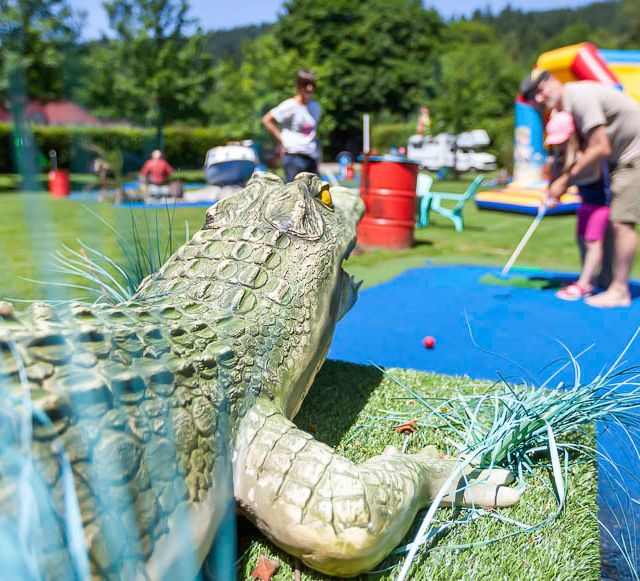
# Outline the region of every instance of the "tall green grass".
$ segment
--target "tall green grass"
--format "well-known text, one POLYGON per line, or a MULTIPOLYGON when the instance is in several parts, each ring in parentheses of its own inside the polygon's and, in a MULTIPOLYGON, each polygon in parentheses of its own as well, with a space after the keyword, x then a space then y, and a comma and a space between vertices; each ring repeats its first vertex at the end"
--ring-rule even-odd
POLYGON ((104 302, 114 304, 129 301, 142 281, 157 272, 175 250, 179 246, 189 239, 189 225, 186 221, 184 239, 178 240, 174 228, 175 206, 166 205, 165 212, 154 210, 142 210, 142 220, 139 219, 139 214, 130 209, 128 228, 121 226, 117 228, 89 207, 84 207, 95 221, 107 229, 115 239, 122 258, 117 261, 104 252, 93 247, 79 239, 76 241, 79 249, 75 250, 66 244, 52 252, 50 272, 53 276, 51 280, 38 280, 25 278, 24 280, 47 287, 56 286, 68 289, 73 295, 69 300, 77 302, 104 302))

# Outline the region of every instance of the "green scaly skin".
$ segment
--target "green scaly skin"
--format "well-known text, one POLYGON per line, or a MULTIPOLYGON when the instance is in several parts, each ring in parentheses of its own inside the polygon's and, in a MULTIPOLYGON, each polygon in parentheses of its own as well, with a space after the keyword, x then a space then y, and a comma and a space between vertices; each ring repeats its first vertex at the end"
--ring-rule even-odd
MULTIPOLYGON (((52 500, 31 537, 39 570, 47 580, 68 577, 74 566, 69 529, 69 500, 64 491, 64 464, 70 464, 91 576, 116 579, 185 577, 194 574, 207 554, 225 508, 223 500, 231 482, 238 505, 271 540, 313 568, 334 575, 352 576, 372 568, 400 542, 421 507, 425 506, 451 473, 455 462, 441 459, 432 449, 410 456, 393 450, 356 466, 297 428, 291 423, 326 356, 336 323, 355 301, 356 288, 340 266, 355 244, 356 226, 364 211, 361 199, 347 190, 333 187, 329 200, 328 185, 308 173, 285 185, 274 175, 254 176, 242 192, 209 208, 204 227, 169 259, 158 274, 144 281, 132 301, 113 307, 76 305, 63 312, 44 304, 33 305, 28 313, 17 313, 9 303, 0 303, 0 387, 6 388, 13 403, 0 410, 1 441, 14 443, 19 454, 0 448, 0 531, 19 530, 22 516, 19 471, 25 457, 32 456, 37 480, 52 500), (34 420, 24 403, 29 393, 34 420)), ((463 500, 502 505, 518 502, 516 492, 496 488, 508 478, 500 473, 491 483, 478 486, 479 495, 463 500)))

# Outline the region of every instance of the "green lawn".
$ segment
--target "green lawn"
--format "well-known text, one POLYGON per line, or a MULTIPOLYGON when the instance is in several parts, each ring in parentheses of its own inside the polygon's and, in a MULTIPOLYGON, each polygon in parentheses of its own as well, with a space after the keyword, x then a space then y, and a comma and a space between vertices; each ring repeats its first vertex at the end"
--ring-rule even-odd
MULTIPOLYGON (((0 296, 27 299, 44 298, 44 288, 40 285, 25 281, 24 279, 53 280, 51 253, 64 245, 79 251, 79 240, 115 259, 120 259, 121 255, 113 232, 90 212, 95 212, 125 236, 132 234, 132 218, 137 222, 139 231, 144 235, 148 230, 155 231, 157 219, 161 231, 167 234, 171 225, 175 245, 184 242, 187 225, 191 234, 203 225, 206 207, 171 210, 131 210, 127 208, 116 207, 109 203, 84 203, 65 200, 54 200, 42 193, 26 194, 7 194, 0 196, 0 251, 4 257, 3 267, 0 271, 0 296)), ((74 296, 69 289, 66 298, 74 296)))
MULTIPOLYGON (((452 222, 437 214, 432 214, 429 227, 416 230, 414 247, 403 250, 376 250, 349 260, 347 268, 355 276, 364 280, 366 286, 390 279, 406 269, 423 265, 426 258, 442 264, 475 264, 502 267, 506 262, 533 220, 533 216, 483 210, 478 210, 471 200, 464 208, 465 230, 459 233, 455 232, 452 222)), ((576 219, 574 215, 550 216, 544 219, 518 259, 516 266, 575 272, 579 271, 579 255, 575 237, 576 219)), ((473 178, 466 175, 460 182, 436 181, 433 187, 435 191, 463 192, 473 178)), ((640 263, 636 262, 633 272, 634 277, 640 277, 640 263)))
MULTIPOLYGON (((64 244, 78 249, 78 238, 116 258, 119 253, 112 233, 89 213, 87 206, 123 232, 131 231, 132 211, 105 203, 84 203, 50 199, 46 194, 13 194, 0 195, 0 250, 3 254, 5 266, 0 272, 0 295, 30 299, 42 298, 42 288, 18 278, 24 277, 50 280, 50 253, 64 244)), ((470 201, 465 208, 466 229, 460 233, 455 232, 451 223, 438 215, 434 216, 430 226, 416 231, 416 243, 412 248, 401 250, 376 250, 351 257, 346 268, 367 286, 392 278, 404 270, 423 265, 425 260, 448 264, 478 264, 503 266, 531 222, 532 217, 520 215, 478 210, 470 201)), ((560 270, 576 271, 579 267, 577 247, 574 240, 575 216, 553 216, 544 219, 538 230, 522 253, 517 265, 560 270)), ((185 223, 188 223, 191 232, 200 227, 204 219, 205 208, 181 208, 172 213, 172 225, 176 242, 184 240, 185 223)), ((157 214, 166 227, 167 221, 166 212, 154 210, 134 210, 133 214, 139 222, 155 223, 157 214)), ((463 191, 469 182, 470 178, 458 182, 438 181, 433 188, 446 191, 463 191)), ((640 269, 637 265, 633 274, 640 277, 640 269)))
MULTIPOLYGON (((71 177, 73 190, 79 190, 97 188, 97 178, 96 174, 72 172, 71 177)), ((11 192, 20 189, 20 176, 17 174, 0 174, 0 192, 11 192)), ((188 183, 201 182, 205 181, 203 170, 200 169, 196 170, 187 170, 177 171, 174 176, 188 183)), ((37 181, 44 191, 48 186, 48 173, 40 173, 37 177, 37 181)), ((124 176, 124 181, 132 181, 137 179, 137 173, 131 172, 124 176)))

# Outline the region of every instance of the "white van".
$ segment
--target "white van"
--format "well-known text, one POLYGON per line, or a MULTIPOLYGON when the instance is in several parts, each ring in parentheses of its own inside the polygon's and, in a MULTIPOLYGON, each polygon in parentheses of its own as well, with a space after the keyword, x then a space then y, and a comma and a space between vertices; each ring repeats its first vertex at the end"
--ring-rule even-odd
POLYGON ((494 155, 484 152, 475 150, 475 148, 488 145, 490 140, 485 130, 474 130, 457 136, 450 134, 442 133, 435 136, 427 135, 413 135, 408 139, 407 158, 411 161, 416 161, 429 170, 435 171, 444 167, 454 168, 460 172, 493 170, 497 168, 497 160, 494 155))

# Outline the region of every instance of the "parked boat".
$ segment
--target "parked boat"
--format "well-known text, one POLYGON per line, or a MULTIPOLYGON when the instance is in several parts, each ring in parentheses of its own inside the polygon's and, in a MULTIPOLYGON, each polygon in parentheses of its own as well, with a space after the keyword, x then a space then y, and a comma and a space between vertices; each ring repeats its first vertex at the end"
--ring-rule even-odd
POLYGON ((204 169, 206 180, 211 185, 244 185, 259 165, 259 159, 251 141, 245 141, 239 144, 230 144, 209 149, 206 155, 204 169))

